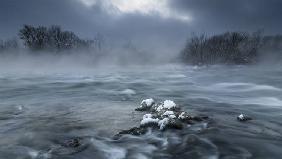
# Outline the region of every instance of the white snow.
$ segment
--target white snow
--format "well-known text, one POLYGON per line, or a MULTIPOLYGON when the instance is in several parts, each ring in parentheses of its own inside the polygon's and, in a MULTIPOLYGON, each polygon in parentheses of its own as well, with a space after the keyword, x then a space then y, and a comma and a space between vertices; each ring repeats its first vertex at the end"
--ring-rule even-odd
POLYGON ((158 118, 154 119, 153 117, 152 119, 153 115, 151 114, 145 114, 143 117, 143 119, 140 124, 143 125, 149 124, 152 123, 157 123, 158 125, 159 119, 158 118))
POLYGON ((175 105, 174 101, 169 100, 165 100, 163 104, 163 107, 167 109, 171 109, 176 107, 176 103, 175 105))
POLYGON ((167 111, 162 115, 165 116, 174 115, 174 112, 172 111, 167 111))
POLYGON ((185 112, 182 112, 179 116, 178 118, 181 119, 185 119, 185 112))
POLYGON ((156 111, 159 112, 163 110, 164 109, 163 105, 161 105, 157 107, 156 111))
POLYGON ((154 100, 151 98, 143 100, 142 100, 141 104, 142 106, 145 105, 146 107, 150 107, 154 104, 154 100))
POLYGON ((158 124, 159 120, 158 118, 156 119, 150 118, 146 118, 142 120, 140 124, 142 125, 151 124, 149 123, 154 123, 158 124))
POLYGON ((160 130, 163 130, 169 122, 169 118, 165 118, 163 119, 158 121, 158 125, 160 128, 160 130))
POLYGON ((241 114, 237 117, 242 120, 246 117, 242 114, 241 114))
POLYGON ((162 111, 164 109, 168 109, 169 110, 176 107, 176 103, 175 105, 174 101, 169 100, 165 100, 162 105, 159 105, 156 110, 158 112, 162 111))
POLYGON ((161 116, 168 116, 168 117, 173 119, 176 118, 176 117, 173 111, 167 111, 161 116))

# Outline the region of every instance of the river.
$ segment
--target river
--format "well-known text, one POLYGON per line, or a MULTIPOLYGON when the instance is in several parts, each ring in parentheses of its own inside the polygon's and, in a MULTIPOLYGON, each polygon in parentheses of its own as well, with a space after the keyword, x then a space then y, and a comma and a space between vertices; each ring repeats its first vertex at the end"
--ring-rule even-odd
POLYGON ((91 158, 98 159, 183 159, 187 158, 204 159, 245 159, 249 158, 262 159, 282 158, 282 66, 221 66, 199 67, 174 64, 157 65, 97 68, 51 70, 47 69, 34 71, 22 69, 5 71, 5 67, 0 70, 0 159, 87 159, 91 158), (209 121, 188 126, 181 130, 153 131, 141 136, 134 136, 126 135, 117 140, 112 137, 120 131, 139 125, 144 113, 133 111, 145 98, 153 98, 157 101, 172 100, 184 110, 190 113, 209 116, 209 121), (72 138, 80 138, 83 145, 78 148, 65 147, 61 144, 72 138), (254 118, 252 121, 242 122, 237 121, 236 117, 242 113, 254 118))

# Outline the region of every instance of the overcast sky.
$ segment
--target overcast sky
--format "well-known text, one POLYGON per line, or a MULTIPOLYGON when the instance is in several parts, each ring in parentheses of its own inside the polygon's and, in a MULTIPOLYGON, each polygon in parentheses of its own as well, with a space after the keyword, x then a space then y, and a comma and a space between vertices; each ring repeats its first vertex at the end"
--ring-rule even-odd
POLYGON ((146 45, 158 42, 164 45, 179 45, 193 32, 199 33, 204 32, 208 34, 213 34, 221 32, 238 30, 243 31, 254 31, 258 29, 263 29, 267 33, 281 33, 282 27, 282 0, 0 0, 0 38, 12 37, 17 35, 17 31, 23 24, 44 25, 60 25, 64 28, 75 32, 81 36, 89 38, 94 36, 98 33, 105 35, 107 38, 117 40, 123 39, 146 45))

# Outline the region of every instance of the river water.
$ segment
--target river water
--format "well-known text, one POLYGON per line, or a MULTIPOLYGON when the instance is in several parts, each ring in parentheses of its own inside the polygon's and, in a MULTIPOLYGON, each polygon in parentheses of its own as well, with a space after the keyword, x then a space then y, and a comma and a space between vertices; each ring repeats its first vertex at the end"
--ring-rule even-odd
POLYGON ((75 159, 144 159, 148 158, 159 159, 184 159, 188 158, 203 159, 245 159, 249 158, 262 159, 282 158, 282 66, 223 66, 197 67, 169 64, 168 65, 147 66, 110 67, 104 68, 67 70, 33 69, 38 71, 21 69, 5 71, 5 67, 1 69, 0 78, 0 159, 7 159, 75 159), (209 120, 185 127, 183 130, 153 131, 141 136, 134 136, 126 135, 117 140, 112 137, 120 131, 139 125, 144 112, 135 112, 134 109, 140 105, 141 99, 152 98, 160 102, 167 99, 172 100, 184 110, 190 113, 210 116, 209 120), (80 138, 82 145, 76 148, 63 146, 65 142, 74 138, 80 138), (235 119, 241 112, 253 118, 253 120, 245 122, 240 122, 235 119))

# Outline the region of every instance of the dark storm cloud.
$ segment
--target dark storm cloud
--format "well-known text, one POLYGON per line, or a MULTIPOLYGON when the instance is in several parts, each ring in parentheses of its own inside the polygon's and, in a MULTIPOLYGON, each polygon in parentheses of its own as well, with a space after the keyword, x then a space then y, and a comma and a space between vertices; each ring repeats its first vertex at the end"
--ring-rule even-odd
POLYGON ((18 28, 20 28, 23 24, 44 25, 50 25, 52 24, 61 25, 70 29, 79 28, 84 29, 84 26, 89 26, 90 23, 87 17, 84 16, 87 8, 86 8, 80 3, 76 1, 72 0, 1 0, 0 10, 1 34, 8 35, 13 33, 15 34, 18 28))
POLYGON ((89 37, 89 33, 102 32, 106 34, 121 36, 127 36, 124 34, 131 34, 132 36, 143 35, 145 31, 149 35, 153 35, 158 31, 168 35, 172 35, 170 31, 175 29, 178 35, 179 28, 184 29, 184 25, 176 20, 166 20, 156 16, 148 16, 136 13, 125 14, 115 17, 106 12, 99 3, 91 7, 87 7, 77 0, 1 0, 0 10, 1 34, 9 33, 9 30, 14 32, 24 24, 45 25, 61 25, 65 28, 75 30, 89 37))
MULTIPOLYGON (((191 16, 193 20, 187 23, 173 17, 167 18, 163 18, 157 14, 151 15, 141 14, 137 12, 129 13, 123 13, 117 16, 109 13, 107 9, 102 4, 103 0, 90 7, 85 5, 79 0, 0 0, 0 39, 8 37, 16 36, 18 30, 23 24, 42 25, 60 25, 65 29, 71 30, 84 37, 91 38, 99 32, 112 41, 116 42, 125 41, 131 41, 135 44, 148 48, 152 48, 159 44, 163 45, 164 50, 171 51, 166 48, 179 48, 185 41, 188 35, 192 32, 198 32, 215 33, 231 30, 246 30, 251 31, 264 28, 266 32, 273 33, 277 33, 281 32, 282 24, 281 18, 282 12, 282 1, 278 0, 168 0, 169 4, 168 8, 175 12, 191 16)), ((117 8, 109 8, 114 10, 117 8)))
MULTIPOLYGON (((78 0, 1 0, 0 11, 0 39, 8 37, 16 36, 19 28, 25 24, 38 25, 60 25, 65 29, 71 30, 77 33, 81 36, 89 38, 93 38, 99 32, 112 41, 118 42, 123 41, 131 41, 134 43, 148 48, 161 43, 165 45, 171 45, 171 48, 178 47, 180 41, 184 41, 189 30, 187 24, 174 19, 165 19, 158 16, 152 16, 136 13, 126 13, 118 16, 112 15, 107 11, 101 3, 101 1, 90 7, 85 5, 78 0)), ((116 8, 110 8, 114 10, 116 8)))
POLYGON ((193 24, 195 28, 201 29, 207 32, 212 31, 222 32, 224 30, 247 30, 247 31, 259 29, 263 29, 269 33, 281 33, 282 23, 282 0, 170 0, 170 6, 174 9, 180 11, 189 13, 194 19, 193 24))

